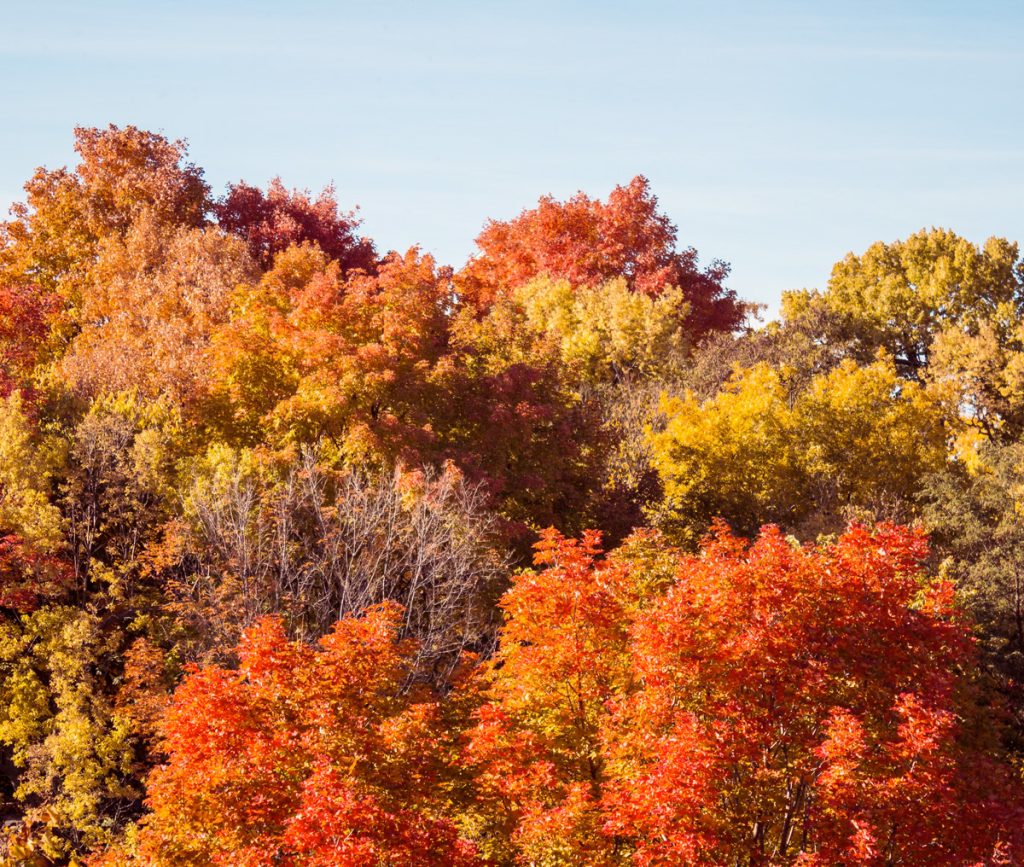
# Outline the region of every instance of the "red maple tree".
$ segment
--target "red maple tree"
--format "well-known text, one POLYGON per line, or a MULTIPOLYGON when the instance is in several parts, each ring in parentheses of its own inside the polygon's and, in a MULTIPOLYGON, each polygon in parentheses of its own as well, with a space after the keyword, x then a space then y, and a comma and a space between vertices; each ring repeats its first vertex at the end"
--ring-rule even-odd
POLYGON ((220 226, 246 239, 255 258, 265 269, 271 265, 274 255, 294 244, 314 242, 333 260, 338 261, 344 271, 355 269, 370 271, 375 269, 376 255, 372 241, 358 235, 359 220, 353 212, 341 214, 333 187, 326 187, 315 199, 306 191, 289 190, 276 178, 269 183, 265 192, 257 187, 241 182, 230 186, 227 195, 213 206, 220 226))
POLYGON ((550 196, 541 197, 536 208, 525 211, 510 221, 489 221, 476 240, 479 251, 458 275, 457 282, 461 292, 480 306, 487 306, 496 296, 540 276, 566 280, 575 286, 593 286, 615 278, 625 278, 633 290, 655 296, 668 286, 682 287, 690 307, 689 323, 695 335, 738 328, 748 310, 723 283, 730 269, 719 260, 701 270, 695 248, 676 249, 677 231, 669 219, 657 211, 657 198, 651 193, 648 180, 639 175, 627 185, 614 188, 605 202, 579 193, 562 203, 550 196))

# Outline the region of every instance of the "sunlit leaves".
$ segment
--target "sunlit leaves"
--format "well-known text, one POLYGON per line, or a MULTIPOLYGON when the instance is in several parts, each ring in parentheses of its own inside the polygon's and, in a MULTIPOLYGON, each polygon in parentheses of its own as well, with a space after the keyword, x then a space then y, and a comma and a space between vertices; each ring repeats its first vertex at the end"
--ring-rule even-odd
POLYGON ((844 319, 847 332, 870 351, 881 346, 893 357, 902 375, 921 378, 931 360, 932 342, 941 331, 952 326, 970 335, 987 319, 1019 316, 1023 297, 1017 245, 1000 238, 991 238, 980 247, 946 229, 923 230, 901 241, 873 244, 861 255, 850 254, 834 266, 827 290, 821 293, 791 293, 783 299, 783 313, 787 319, 801 319, 816 305, 821 305, 844 319))
POLYGON ((359 223, 354 213, 340 214, 333 187, 326 188, 314 200, 307 192, 287 190, 278 178, 268 185, 266 192, 243 182, 231 185, 225 197, 213 206, 219 225, 230 232, 240 235, 247 243, 255 259, 268 268, 276 255, 290 246, 313 242, 330 258, 339 262, 343 270, 355 269, 372 270, 375 264, 375 253, 372 242, 356 235, 359 223))
POLYGON ((198 865, 772 865, 1016 863, 1021 860, 1021 784, 1001 745, 1019 746, 1021 625, 1019 436, 1024 427, 1023 275, 1016 245, 996 238, 980 247, 945 230, 929 230, 840 261, 825 292, 787 295, 783 322, 740 334, 749 307, 724 286, 725 264, 700 268, 641 176, 599 200, 582 193, 485 226, 473 259, 458 272, 417 249, 379 256, 334 194, 235 184, 215 201, 182 144, 132 127, 76 130, 78 165, 36 172, 0 233, 0 791, 10 813, 6 856, 11 862, 198 865), (921 497, 946 561, 930 579, 921 532, 876 520, 917 518, 921 497), (962 601, 978 616, 997 688, 980 676, 962 601), (1005 695, 1018 716, 1017 739, 1002 729, 1005 695), (534 569, 516 572, 537 539, 534 569))
POLYGON ((70 307, 72 321, 85 289, 84 282, 103 238, 122 237, 142 212, 149 211, 160 225, 194 227, 202 224, 209 206, 208 191, 201 170, 186 161, 186 144, 131 126, 120 128, 112 125, 106 129, 76 128, 74 145, 81 161, 74 170, 40 168, 25 185, 26 201, 13 207, 14 219, 3 225, 0 234, 0 282, 36 282, 44 291, 57 291, 70 307))
POLYGON ((1022 846, 1016 824, 1023 803, 1018 783, 984 735, 980 708, 963 670, 973 664, 973 639, 956 612, 948 582, 928 580, 922 569, 928 550, 922 533, 886 524, 873 532, 855 525, 831 545, 799 547, 770 527, 750 546, 720 526, 698 556, 681 556, 654 537, 640 537, 602 562, 593 535, 575 543, 550 534, 539 547, 538 571, 520 575, 502 603, 509 617, 492 668, 485 673, 485 701, 469 738, 465 760, 475 773, 483 815, 506 848, 493 847, 496 856, 519 864, 786 864, 883 863, 890 856, 909 864, 968 863, 1022 846))
POLYGON ((52 549, 59 546, 61 537, 61 517, 57 508, 49 500, 49 482, 59 460, 59 452, 42 440, 26 416, 20 392, 15 392, 0 401, 0 527, 4 532, 17 534, 30 543, 42 549, 52 549))
POLYGON ((664 429, 652 434, 656 465, 665 484, 667 519, 690 542, 704 531, 713 517, 723 517, 747 533, 769 520, 796 529, 809 519, 819 531, 835 531, 859 508, 873 515, 905 517, 923 476, 942 467, 946 451, 941 414, 916 383, 899 383, 892 364, 883 360, 861 367, 848 360, 829 373, 819 375, 802 388, 789 385, 785 373, 762 364, 736 374, 721 393, 702 403, 693 395, 663 401, 664 429))
POLYGON ((81 306, 81 332, 75 337, 61 365, 72 389, 91 397, 104 392, 134 389, 149 399, 164 395, 184 406, 194 406, 207 387, 206 351, 214 333, 227 319, 232 290, 239 284, 254 279, 256 271, 241 241, 215 229, 163 228, 150 212, 142 213, 124 237, 104 241, 81 306))
POLYGON ((132 775, 135 745, 129 721, 114 711, 112 698, 104 685, 103 661, 116 655, 120 636, 105 629, 100 617, 69 606, 50 605, 0 625, 0 740, 19 772, 14 793, 30 820, 37 820, 56 831, 45 854, 55 859, 69 856, 79 845, 98 846, 111 843, 125 821, 138 810, 141 787, 132 775), (110 820, 119 813, 121 822, 110 820))
POLYGON ((266 618, 247 632, 239 648, 240 666, 237 672, 213 667, 192 672, 176 693, 164 724, 169 761, 150 780, 151 813, 140 840, 144 863, 198 863, 267 865, 281 862, 316 865, 375 865, 383 862, 409 865, 476 864, 472 845, 460 839, 451 822, 437 813, 435 803, 444 765, 435 699, 403 691, 412 647, 395 639, 401 613, 397 606, 382 606, 359 618, 344 619, 315 647, 287 641, 279 622, 266 618))
POLYGON ((728 331, 740 326, 747 310, 723 284, 729 267, 718 261, 705 270, 698 269, 695 249, 676 250, 677 231, 667 217, 657 211, 657 201, 644 177, 638 176, 625 186, 614 187, 605 202, 579 193, 562 203, 549 196, 542 197, 535 209, 525 211, 510 221, 490 221, 477 239, 479 252, 457 276, 457 286, 478 305, 487 306, 503 294, 540 276, 569 282, 573 287, 592 287, 616 278, 623 278, 631 290, 655 296, 669 287, 679 287, 691 309, 688 324, 695 335, 717 330, 728 331))

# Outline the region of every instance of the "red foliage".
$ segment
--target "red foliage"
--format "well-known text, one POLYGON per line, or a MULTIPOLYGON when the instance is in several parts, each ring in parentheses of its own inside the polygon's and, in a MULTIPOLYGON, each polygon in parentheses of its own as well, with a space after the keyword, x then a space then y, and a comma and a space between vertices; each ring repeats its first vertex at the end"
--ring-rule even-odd
POLYGON ((677 230, 666 216, 657 212, 657 199, 650 191, 648 181, 639 175, 626 186, 615 187, 605 203, 580 193, 562 203, 547 195, 539 200, 538 206, 509 221, 490 221, 476 240, 480 251, 457 276, 460 290, 480 306, 488 306, 497 295, 541 275, 567 280, 575 286, 591 286, 623 276, 635 291, 655 295, 671 284, 683 288, 691 307, 690 323, 696 335, 712 331, 730 331, 741 325, 747 309, 723 283, 730 269, 719 260, 703 271, 698 267, 695 249, 676 250, 677 230))
POLYGON ((469 867, 480 863, 472 846, 459 837, 453 824, 441 821, 425 821, 420 813, 389 809, 373 796, 361 794, 348 775, 321 760, 303 785, 301 806, 284 834, 284 845, 292 851, 303 853, 302 863, 311 867, 376 867, 382 863, 397 867, 469 867))
POLYGON ((16 285, 0 285, 0 397, 6 397, 16 388, 26 390, 32 369, 38 361, 43 345, 49 334, 50 321, 60 310, 60 300, 56 295, 44 292, 35 286, 20 284, 16 285))
POLYGON ((37 552, 30 547, 17 535, 10 534, 0 537, 0 608, 20 613, 32 611, 44 600, 55 597, 68 590, 73 580, 73 573, 69 565, 53 555, 37 552))
POLYGON ((978 713, 963 673, 974 665, 973 637, 951 607, 948 584, 926 580, 921 564, 928 551, 923 533, 902 527, 880 526, 874 533, 855 525, 832 546, 796 548, 770 527, 748 548, 722 528, 699 557, 685 559, 665 600, 636 621, 633 651, 642 688, 619 711, 608 735, 614 757, 626 771, 606 792, 607 831, 631 839, 639 864, 711 863, 890 864, 974 864, 1002 850, 1024 855, 1020 786, 977 731, 978 713))
POLYGON ((247 242, 254 256, 264 267, 269 267, 275 254, 294 244, 314 242, 332 259, 338 261, 343 271, 358 269, 370 272, 375 269, 376 255, 372 242, 357 235, 359 222, 354 213, 340 214, 333 187, 325 188, 315 200, 306 192, 286 189, 279 179, 273 179, 265 192, 243 182, 230 186, 227 195, 213 207, 221 227, 242 236, 247 242))

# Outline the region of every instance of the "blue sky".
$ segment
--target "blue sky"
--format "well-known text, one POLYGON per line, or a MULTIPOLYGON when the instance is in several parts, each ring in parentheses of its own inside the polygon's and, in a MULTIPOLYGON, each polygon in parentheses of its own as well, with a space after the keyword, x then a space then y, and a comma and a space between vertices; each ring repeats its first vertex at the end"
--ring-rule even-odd
POLYGON ((600 2, 277 2, 33 2, 7 0, 0 28, 0 200, 11 202, 35 166, 70 163, 73 125, 134 124, 189 139, 191 155, 217 191, 236 178, 261 184, 277 174, 290 186, 317 188, 333 180, 343 206, 360 205, 365 229, 384 250, 418 243, 448 263, 461 264, 486 217, 510 217, 548 191, 562 198, 580 189, 599 196, 638 173, 646 174, 685 244, 733 264, 731 284, 743 297, 775 305, 782 289, 824 285, 833 261, 878 239, 895 239, 929 225, 945 225, 977 241, 995 233, 1024 241, 1024 124, 1020 104, 1024 73, 1024 2, 600 2))

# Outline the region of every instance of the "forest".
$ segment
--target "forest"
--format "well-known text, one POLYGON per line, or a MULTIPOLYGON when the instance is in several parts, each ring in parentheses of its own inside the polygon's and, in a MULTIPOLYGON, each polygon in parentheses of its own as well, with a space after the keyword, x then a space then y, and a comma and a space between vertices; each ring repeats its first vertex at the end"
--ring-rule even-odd
POLYGON ((381 251, 335 193, 237 183, 216 194, 181 142, 131 126, 75 129, 76 165, 34 172, 0 233, 0 865, 227 867, 503 867, 726 865, 988 865, 1024 863, 1024 269, 1017 242, 994 236, 980 245, 941 227, 878 243, 838 260, 825 287, 787 292, 774 322, 728 288, 729 266, 686 247, 644 178, 563 200, 544 195, 512 219, 484 221, 469 262, 453 268, 423 250, 381 251))

